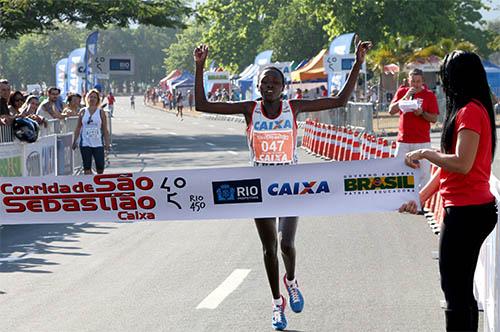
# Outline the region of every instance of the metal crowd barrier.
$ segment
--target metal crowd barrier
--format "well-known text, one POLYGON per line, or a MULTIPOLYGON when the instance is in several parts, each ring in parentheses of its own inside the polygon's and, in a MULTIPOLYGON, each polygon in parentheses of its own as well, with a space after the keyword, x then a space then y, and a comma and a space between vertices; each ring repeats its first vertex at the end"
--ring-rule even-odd
MULTIPOLYGON (((69 133, 73 133, 78 123, 79 116, 65 118, 64 120, 53 119, 47 120, 47 125, 40 125, 39 139, 40 138, 52 135, 61 135, 69 133)), ((4 151, 6 151, 6 155, 11 155, 12 152, 20 147, 22 143, 16 140, 12 127, 13 126, 6 126, 0 125, 0 145, 2 145, 4 151)), ((80 173, 82 169, 82 162, 81 155, 78 148, 73 151, 73 156, 74 174, 80 173)), ((112 119, 109 111, 105 111, 107 118, 107 123, 111 141, 112 136, 112 119)), ((2 156, 0 154, 0 161, 2 156)))

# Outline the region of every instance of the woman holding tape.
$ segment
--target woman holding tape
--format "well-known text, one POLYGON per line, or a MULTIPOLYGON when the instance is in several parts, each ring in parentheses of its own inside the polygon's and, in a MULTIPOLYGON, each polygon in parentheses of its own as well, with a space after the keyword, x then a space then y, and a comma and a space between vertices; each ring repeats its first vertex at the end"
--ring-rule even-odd
MULTIPOLYGON (((366 53, 372 47, 370 42, 360 42, 356 36, 355 42, 356 48, 356 60, 343 89, 338 96, 312 100, 294 99, 287 101, 282 98, 285 82, 284 74, 277 67, 267 67, 260 73, 258 86, 262 99, 258 101, 226 102, 209 102, 206 98, 203 83, 203 69, 208 53, 208 46, 202 44, 194 50, 194 59, 196 64, 195 87, 195 106, 197 111, 209 113, 226 114, 242 114, 245 118, 247 126, 247 137, 253 166, 295 164, 297 160, 297 129, 296 118, 298 113, 320 111, 345 106, 355 86, 360 67, 364 61, 366 53), (276 125, 269 126, 270 122, 276 125)), ((284 311, 285 307, 285 299, 280 295, 279 278, 279 265, 277 252, 278 236, 276 229, 276 216, 267 218, 256 218, 255 223, 263 247, 264 261, 267 275, 273 298, 273 308, 272 325, 277 331, 286 328, 287 323, 284 311)), ((301 312, 304 305, 304 299, 299 289, 295 274, 295 265, 296 255, 294 243, 298 218, 293 216, 279 217, 280 246, 286 272, 283 281, 289 295, 290 306, 294 312, 301 312)))
MULTIPOLYGON (((426 159, 441 168, 420 192, 420 202, 423 203, 438 190, 443 198, 446 213, 441 227, 439 253, 439 263, 441 278, 441 285, 447 304, 446 314, 446 331, 478 331, 478 308, 473 293, 473 279, 480 248, 483 242, 496 225, 497 213, 494 196, 490 193, 489 178, 496 145, 495 117, 485 72, 480 59, 476 54, 462 51, 454 51, 445 57, 440 74, 446 96, 446 114, 441 141, 441 152, 425 149, 417 150, 406 154, 406 163, 412 167, 418 167, 418 161, 426 159)), ((417 203, 412 201, 401 206, 400 211, 416 213, 417 203)))

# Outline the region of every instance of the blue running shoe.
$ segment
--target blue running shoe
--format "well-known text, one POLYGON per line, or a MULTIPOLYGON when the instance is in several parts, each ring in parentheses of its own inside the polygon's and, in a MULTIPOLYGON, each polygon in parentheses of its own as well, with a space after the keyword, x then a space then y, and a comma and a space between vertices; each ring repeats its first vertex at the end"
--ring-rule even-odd
POLYGON ((283 281, 288 292, 289 296, 290 308, 291 306, 292 311, 296 313, 300 313, 303 309, 304 305, 304 299, 299 289, 297 281, 295 279, 295 281, 290 287, 287 283, 286 274, 283 279, 283 281))
POLYGON ((282 305, 273 305, 273 310, 272 325, 275 330, 280 330, 280 331, 285 329, 287 325, 287 322, 286 317, 284 312, 286 306, 286 302, 283 296, 281 296, 282 300, 282 305))

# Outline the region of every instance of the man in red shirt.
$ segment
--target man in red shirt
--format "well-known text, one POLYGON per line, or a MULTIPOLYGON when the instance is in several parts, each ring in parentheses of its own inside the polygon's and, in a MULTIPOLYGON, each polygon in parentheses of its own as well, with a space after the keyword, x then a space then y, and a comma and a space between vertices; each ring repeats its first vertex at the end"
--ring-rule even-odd
MULTIPOLYGON (((397 156, 404 156, 409 152, 420 149, 427 148, 431 148, 430 137, 430 124, 436 122, 439 112, 436 96, 424 84, 423 72, 419 69, 413 69, 409 74, 408 80, 409 86, 401 86, 397 91, 389 107, 389 113, 392 115, 399 113, 399 124, 397 156)), ((426 160, 421 160, 421 167, 420 186, 426 185, 430 177, 430 163, 426 160)))
POLYGON ((110 90, 108 97, 107 95, 108 106, 108 110, 109 109, 111 113, 111 117, 113 117, 114 106, 115 98, 110 90))

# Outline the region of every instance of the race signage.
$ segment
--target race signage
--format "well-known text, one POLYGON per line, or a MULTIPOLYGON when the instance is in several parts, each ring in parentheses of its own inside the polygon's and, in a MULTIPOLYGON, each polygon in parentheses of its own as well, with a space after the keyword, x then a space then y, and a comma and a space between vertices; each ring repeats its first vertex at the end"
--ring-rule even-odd
POLYGON ((26 224, 65 223, 93 221, 98 222, 119 222, 175 220, 229 219, 280 216, 334 215, 339 214, 397 210, 404 201, 417 200, 418 171, 405 166, 402 159, 381 159, 379 160, 306 164, 286 166, 183 170, 80 176, 3 178, 0 187, 0 219, 2 224, 26 224))

